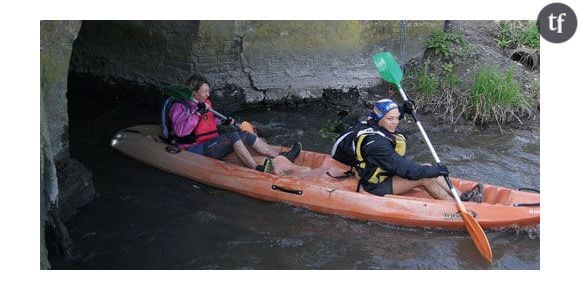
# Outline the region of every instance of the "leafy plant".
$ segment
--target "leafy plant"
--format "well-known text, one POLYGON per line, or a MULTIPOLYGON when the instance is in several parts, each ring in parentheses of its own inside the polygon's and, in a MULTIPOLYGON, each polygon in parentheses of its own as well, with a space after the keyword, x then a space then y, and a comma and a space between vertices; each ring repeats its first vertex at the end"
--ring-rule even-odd
POLYGON ((319 131, 319 136, 320 134, 321 139, 335 139, 341 132, 341 130, 343 123, 342 121, 337 119, 338 120, 331 120, 327 121, 326 125, 322 127, 319 131))
POLYGON ((452 73, 454 65, 452 62, 447 62, 442 65, 442 67, 445 73, 448 74, 452 73))
POLYGON ((503 48, 509 47, 513 41, 511 40, 513 39, 501 38, 496 38, 495 41, 497 46, 503 48))
POLYGON ((521 35, 522 41, 523 44, 533 48, 539 48, 540 46, 540 36, 538 27, 535 25, 530 25, 532 26, 527 29, 523 30, 521 35))
POLYGON ((463 35, 456 32, 451 32, 437 31, 430 37, 426 44, 427 48, 432 49, 436 53, 434 54, 440 55, 447 59, 458 56, 463 56, 462 48, 467 48, 467 43, 464 38, 463 35), (459 46, 459 48, 456 47, 459 46))

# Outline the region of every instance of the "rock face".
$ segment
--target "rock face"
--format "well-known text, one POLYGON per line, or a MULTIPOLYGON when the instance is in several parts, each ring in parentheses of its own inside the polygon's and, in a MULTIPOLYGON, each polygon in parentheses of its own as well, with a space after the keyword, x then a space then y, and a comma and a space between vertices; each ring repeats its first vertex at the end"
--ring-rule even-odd
MULTIPOLYGON (((96 194, 93 185, 90 172, 81 164, 74 160, 70 159, 68 135, 67 92, 67 81, 72 45, 81 26, 81 21, 40 21, 41 43, 40 52, 41 62, 40 135, 40 149, 41 157, 40 174, 41 188, 40 192, 41 212, 40 218, 41 258, 40 265, 41 269, 50 268, 45 243, 45 224, 62 225, 62 221, 71 216, 76 210, 89 202, 96 194), (67 195, 75 198, 63 198, 67 195), (74 170, 65 170, 70 167, 74 170), (69 182, 73 180, 82 182, 69 182)), ((60 227, 60 232, 56 233, 61 239, 68 237, 65 227, 60 227)))
POLYGON ((320 98, 323 89, 340 89, 344 87, 365 87, 375 85, 381 81, 376 72, 370 56, 375 53, 388 50, 400 56, 401 40, 404 40, 404 56, 406 60, 423 54, 426 39, 435 31, 443 29, 444 21, 321 21, 84 21, 71 62, 71 70, 76 73, 137 82, 149 85, 159 85, 165 83, 182 83, 195 71, 204 74, 212 83, 214 89, 235 85, 243 92, 245 101, 277 100, 291 96, 302 98, 320 98))
POLYGON ((67 131, 68 121, 66 96, 67 88, 67 80, 71 53, 73 42, 77 36, 81 23, 80 21, 41 21, 40 25, 41 33, 40 47, 41 67, 41 101, 46 113, 46 120, 41 120, 41 128, 43 123, 47 126, 49 141, 53 157, 58 156, 58 160, 68 157, 68 135, 67 131))

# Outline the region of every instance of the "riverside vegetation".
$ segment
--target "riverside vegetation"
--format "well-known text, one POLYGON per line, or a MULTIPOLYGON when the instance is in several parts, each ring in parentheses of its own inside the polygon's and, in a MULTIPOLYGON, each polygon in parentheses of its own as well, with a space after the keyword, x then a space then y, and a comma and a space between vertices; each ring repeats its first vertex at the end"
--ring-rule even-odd
MULTIPOLYGON (((526 127, 525 120, 532 119, 539 115, 539 73, 523 66, 516 61, 510 60, 508 50, 523 47, 535 50, 539 53, 539 34, 533 21, 451 21, 451 28, 432 34, 426 44, 426 51, 422 57, 408 61, 404 66, 403 86, 409 96, 415 103, 418 110, 424 117, 437 119, 448 124, 472 124, 478 127, 486 127, 495 124, 503 135, 505 126, 526 127)), ((367 92, 358 89, 353 90, 355 102, 370 105, 377 99, 384 97, 386 90, 388 96, 397 100, 398 96, 397 89, 392 85, 386 83, 367 92)), ((330 119, 320 131, 321 138, 334 138, 355 116, 362 117, 361 112, 349 111, 349 118, 330 119)), ((344 94, 338 93, 332 94, 332 99, 344 98, 344 94)), ((361 106, 351 106, 357 108, 361 106)))
MULTIPOLYGON (((413 90, 415 99, 419 107, 429 107, 433 111, 437 111, 448 117, 452 124, 463 118, 478 125, 487 125, 491 122, 495 122, 501 131, 501 125, 515 121, 522 123, 522 119, 533 116, 535 101, 539 96, 539 82, 535 82, 525 90, 523 85, 514 75, 514 70, 518 63, 514 61, 512 66, 507 68, 480 62, 480 53, 467 42, 462 34, 456 31, 452 32, 439 31, 433 34, 427 42, 427 50, 422 60, 412 62, 408 73, 409 77, 405 78, 405 85, 413 90), (471 73, 459 75, 464 70, 471 73)), ((501 21, 498 26, 497 37, 495 41, 499 49, 510 48, 515 48, 523 46, 539 49, 539 34, 535 25, 530 21, 501 21)))

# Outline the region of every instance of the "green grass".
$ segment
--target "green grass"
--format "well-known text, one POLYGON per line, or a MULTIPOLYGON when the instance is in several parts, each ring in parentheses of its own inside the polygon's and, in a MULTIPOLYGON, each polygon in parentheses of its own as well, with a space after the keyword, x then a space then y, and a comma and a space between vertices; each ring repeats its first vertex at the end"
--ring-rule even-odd
POLYGON ((435 94, 439 86, 438 80, 437 77, 433 76, 427 72, 426 72, 418 74, 417 77, 417 89, 420 94, 426 97, 431 96, 435 94))
POLYGON ((522 113, 529 112, 532 105, 531 100, 523 93, 520 85, 517 81, 513 79, 513 72, 511 69, 503 73, 495 69, 484 67, 476 73, 473 86, 470 91, 469 101, 469 105, 471 109, 471 118, 474 122, 484 124, 494 120, 499 124, 515 118, 519 120, 517 115, 522 113))
POLYGON ((495 39, 497 45, 502 48, 508 48, 513 49, 522 46, 526 46, 532 48, 540 48, 540 36, 538 28, 534 21, 500 21, 499 28, 498 38, 495 39))
POLYGON ((439 86, 439 82, 437 76, 431 73, 429 68, 431 63, 430 57, 425 61, 423 69, 418 69, 413 72, 414 78, 416 80, 415 87, 418 93, 425 98, 429 98, 436 93, 439 86))

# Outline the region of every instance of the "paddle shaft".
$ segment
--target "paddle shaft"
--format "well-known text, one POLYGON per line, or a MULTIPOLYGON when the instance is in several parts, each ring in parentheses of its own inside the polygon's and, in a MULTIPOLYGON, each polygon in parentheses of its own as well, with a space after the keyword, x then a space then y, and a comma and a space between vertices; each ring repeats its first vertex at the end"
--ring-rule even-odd
POLYGON ((225 119, 224 120, 228 118, 224 115, 218 112, 212 108, 210 108, 210 111, 215 115, 221 119, 225 119))
MULTIPOLYGON (((412 111, 412 116, 419 130, 429 149, 437 165, 441 165, 441 161, 431 142, 424 129, 421 123, 418 119, 414 111, 412 111)), ((465 207, 461 201, 459 195, 460 195, 456 188, 453 185, 448 175, 445 175, 444 178, 446 182, 453 194, 453 196, 461 210, 465 212, 465 207)), ((399 92, 405 101, 408 101, 408 98, 400 85, 398 87, 399 92)))

